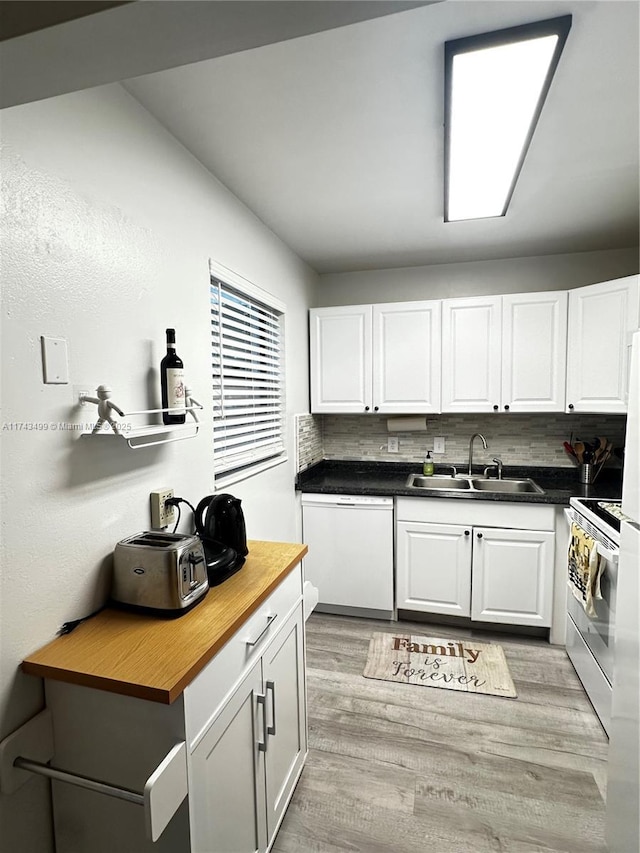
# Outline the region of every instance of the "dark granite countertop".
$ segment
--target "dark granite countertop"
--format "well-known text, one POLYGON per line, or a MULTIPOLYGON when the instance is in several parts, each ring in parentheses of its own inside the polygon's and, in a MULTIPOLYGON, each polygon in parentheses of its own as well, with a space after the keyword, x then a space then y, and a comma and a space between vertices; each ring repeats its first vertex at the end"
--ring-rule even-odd
MULTIPOLYGON (((423 499, 443 498, 457 500, 476 500, 544 504, 568 505, 571 496, 607 498, 620 498, 622 489, 621 470, 613 468, 603 470, 594 485, 583 485, 578 482, 578 472, 575 467, 503 466, 503 478, 531 478, 545 493, 508 494, 473 491, 428 491, 405 486, 410 473, 421 473, 421 463, 324 460, 297 474, 296 489, 304 493, 340 494, 417 497, 423 499)), ((435 473, 451 474, 451 466, 435 465, 435 473)), ((461 462, 456 466, 461 474, 467 472, 467 465, 461 462)), ((472 473, 482 475, 485 467, 474 466, 472 473)))

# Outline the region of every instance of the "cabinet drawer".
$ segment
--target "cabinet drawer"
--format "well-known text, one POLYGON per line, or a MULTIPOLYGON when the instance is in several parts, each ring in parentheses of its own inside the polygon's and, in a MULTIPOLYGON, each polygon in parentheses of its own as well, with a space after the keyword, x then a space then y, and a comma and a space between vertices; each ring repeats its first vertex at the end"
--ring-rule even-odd
POLYGON ((433 498, 415 498, 397 497, 396 502, 396 517, 398 521, 472 525, 480 525, 490 527, 515 528, 553 531, 555 527, 555 514, 554 505, 530 504, 473 500, 452 500, 433 498))
POLYGON ((212 719, 248 669, 258 659, 275 633, 302 596, 302 569, 298 564, 283 581, 246 621, 184 691, 186 738, 190 751, 194 749, 212 719))

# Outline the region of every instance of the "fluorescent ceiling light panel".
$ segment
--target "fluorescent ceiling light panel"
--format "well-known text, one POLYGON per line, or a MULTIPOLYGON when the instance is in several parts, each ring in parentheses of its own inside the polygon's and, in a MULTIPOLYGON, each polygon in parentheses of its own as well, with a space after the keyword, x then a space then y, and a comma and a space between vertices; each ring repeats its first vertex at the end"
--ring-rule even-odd
POLYGON ((449 42, 445 46, 445 221, 503 216, 506 211, 571 24, 571 15, 449 42))

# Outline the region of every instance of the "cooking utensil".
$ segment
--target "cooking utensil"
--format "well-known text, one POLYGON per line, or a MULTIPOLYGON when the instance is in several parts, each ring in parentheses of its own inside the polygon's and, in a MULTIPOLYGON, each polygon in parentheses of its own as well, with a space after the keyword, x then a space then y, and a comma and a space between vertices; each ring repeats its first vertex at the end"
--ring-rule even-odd
POLYGON ((583 442, 577 439, 573 446, 574 452, 577 459, 580 464, 583 464, 584 460, 584 456, 585 446, 583 442))
POLYGON ((596 462, 600 460, 606 450, 607 444, 608 442, 606 437, 598 437, 596 440, 597 443, 595 453, 595 460, 596 462))
POLYGON ((607 461, 610 457, 613 450, 613 446, 612 442, 607 442, 606 447, 603 454, 601 455, 598 467, 595 471, 592 480, 594 482, 607 461))
POLYGON ((577 458, 574 450, 572 446, 568 441, 564 441, 563 446, 567 454, 577 463, 577 458))

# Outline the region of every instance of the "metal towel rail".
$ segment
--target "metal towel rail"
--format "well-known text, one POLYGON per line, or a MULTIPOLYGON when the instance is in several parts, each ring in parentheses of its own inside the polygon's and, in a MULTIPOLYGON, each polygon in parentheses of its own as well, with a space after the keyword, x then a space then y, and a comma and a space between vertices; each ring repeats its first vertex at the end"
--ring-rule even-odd
POLYGON ((53 758, 54 748, 51 712, 45 709, 6 738, 0 744, 0 793, 11 794, 18 790, 29 778, 28 774, 38 775, 142 806, 144 810, 147 837, 154 842, 158 839, 185 798, 188 792, 186 746, 184 741, 175 744, 147 779, 142 792, 140 792, 51 766, 47 763, 53 758))

